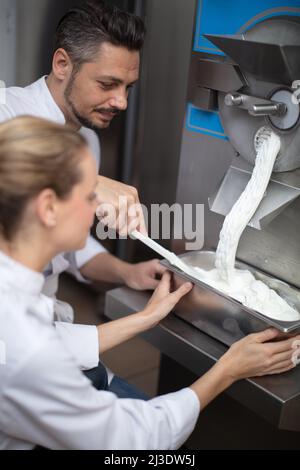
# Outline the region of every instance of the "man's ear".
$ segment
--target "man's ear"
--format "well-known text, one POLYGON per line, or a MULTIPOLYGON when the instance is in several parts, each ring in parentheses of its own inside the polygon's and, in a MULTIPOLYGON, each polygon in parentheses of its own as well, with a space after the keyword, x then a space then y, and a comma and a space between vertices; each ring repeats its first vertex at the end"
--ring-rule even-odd
POLYGON ((55 51, 53 58, 52 65, 52 72, 55 76, 57 79, 62 81, 69 77, 70 77, 71 74, 73 69, 73 65, 71 60, 69 56, 66 51, 62 48, 60 48, 55 51))
POLYGON ((48 228, 52 228, 56 227, 57 223, 58 201, 57 197, 55 193, 52 189, 45 189, 37 197, 35 206, 36 212, 40 222, 41 223, 48 228))

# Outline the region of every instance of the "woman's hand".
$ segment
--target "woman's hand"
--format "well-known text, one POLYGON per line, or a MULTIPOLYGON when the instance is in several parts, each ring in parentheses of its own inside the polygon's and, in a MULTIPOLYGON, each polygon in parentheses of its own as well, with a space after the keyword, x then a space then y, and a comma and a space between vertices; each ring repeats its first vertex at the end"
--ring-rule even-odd
POLYGON ((153 327, 169 314, 182 297, 188 293, 192 289, 193 285, 192 283, 188 282, 184 284, 178 289, 171 293, 171 276, 170 272, 165 272, 157 288, 148 303, 143 312, 143 315, 153 322, 153 327))
POLYGON ((231 346, 230 348, 213 367, 190 387, 195 393, 199 399, 202 410, 217 396, 236 381, 245 378, 273 374, 277 374, 285 372, 295 367, 300 354, 299 341, 299 336, 282 341, 268 342, 280 337, 281 333, 272 328, 259 333, 249 335, 231 346))
POLYGON ((300 337, 294 337, 281 341, 269 342, 279 337, 281 333, 272 328, 256 334, 252 334, 233 344, 226 354, 220 359, 219 364, 226 368, 230 376, 233 381, 249 377, 283 373, 295 367, 295 363, 294 359, 297 352, 294 347, 300 337))
POLYGON ((192 283, 183 284, 179 289, 170 294, 171 280, 171 274, 166 271, 160 283, 146 307, 143 311, 133 314, 127 316, 98 326, 99 344, 101 354, 145 331, 157 325, 174 307, 179 300, 192 289, 192 283))

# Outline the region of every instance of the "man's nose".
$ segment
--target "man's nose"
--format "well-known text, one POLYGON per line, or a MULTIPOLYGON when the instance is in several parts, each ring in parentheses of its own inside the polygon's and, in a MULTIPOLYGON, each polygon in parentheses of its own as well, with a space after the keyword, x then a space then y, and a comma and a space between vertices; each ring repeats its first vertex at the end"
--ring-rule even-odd
POLYGON ((110 102, 110 106, 111 106, 114 108, 116 108, 121 111, 125 111, 127 108, 128 101, 127 98, 127 94, 125 95, 124 93, 120 93, 112 98, 110 102))

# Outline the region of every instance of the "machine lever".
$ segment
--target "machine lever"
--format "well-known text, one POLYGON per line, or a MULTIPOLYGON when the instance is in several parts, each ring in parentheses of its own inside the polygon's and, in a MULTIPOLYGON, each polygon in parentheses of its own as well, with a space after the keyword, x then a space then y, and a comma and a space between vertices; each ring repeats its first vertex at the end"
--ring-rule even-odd
POLYGON ((281 116, 285 114, 287 110, 287 106, 283 103, 276 103, 272 104, 256 104, 251 107, 253 108, 248 110, 249 114, 253 116, 265 116, 274 115, 281 116))
POLYGON ((225 96, 225 104, 228 106, 234 106, 243 109, 247 110, 250 115, 255 116, 271 116, 269 115, 283 116, 287 111, 287 107, 285 103, 277 102, 243 94, 235 93, 230 93, 225 96))

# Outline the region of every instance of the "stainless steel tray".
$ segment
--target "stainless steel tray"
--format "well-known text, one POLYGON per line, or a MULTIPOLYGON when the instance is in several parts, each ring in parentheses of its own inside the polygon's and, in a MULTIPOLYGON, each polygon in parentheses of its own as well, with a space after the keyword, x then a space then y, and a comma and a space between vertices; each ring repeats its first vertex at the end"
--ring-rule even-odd
MULTIPOLYGON (((244 306, 239 302, 210 286, 184 273, 164 260, 162 264, 174 273, 174 289, 187 280, 192 281, 195 285, 192 291, 182 299, 175 309, 175 314, 197 328, 227 345, 231 344, 248 334, 261 331, 271 326, 276 328, 285 335, 289 334, 293 335, 300 332, 300 321, 285 322, 272 319, 244 306)), ((248 269, 257 279, 262 281, 272 288, 292 306, 300 312, 300 291, 281 281, 276 279, 241 262, 237 262, 236 267, 240 269, 248 269)), ((198 252, 190 252, 180 256, 183 261, 189 265, 199 267, 205 270, 213 269, 215 261, 215 251, 200 251, 198 252)))

